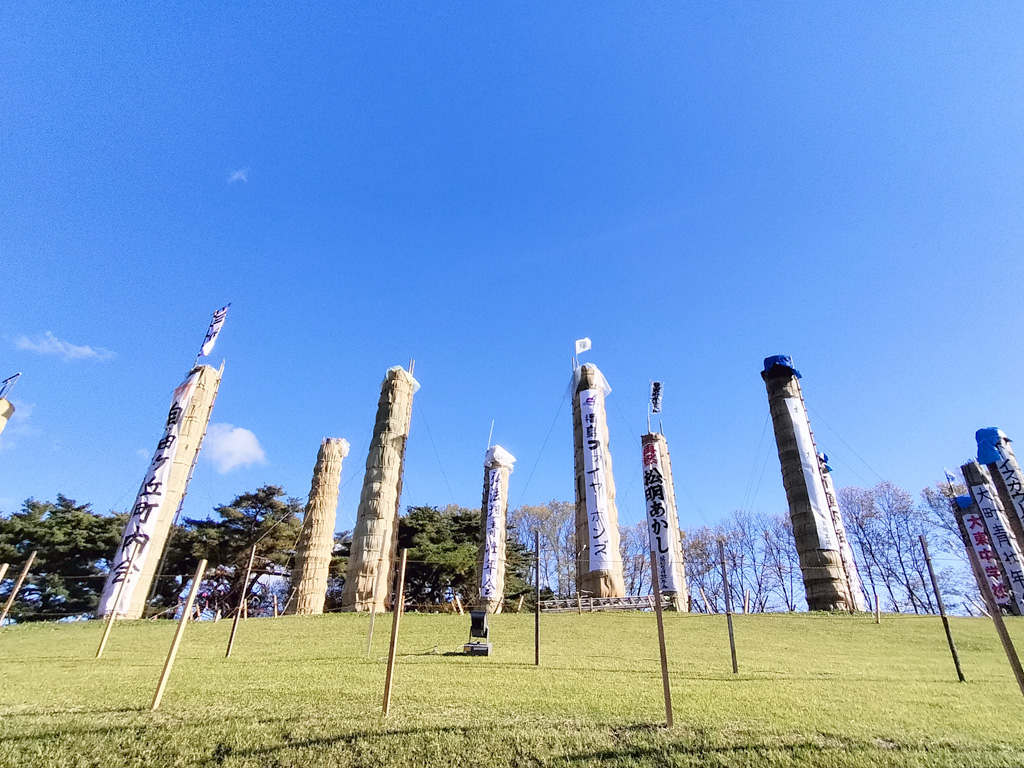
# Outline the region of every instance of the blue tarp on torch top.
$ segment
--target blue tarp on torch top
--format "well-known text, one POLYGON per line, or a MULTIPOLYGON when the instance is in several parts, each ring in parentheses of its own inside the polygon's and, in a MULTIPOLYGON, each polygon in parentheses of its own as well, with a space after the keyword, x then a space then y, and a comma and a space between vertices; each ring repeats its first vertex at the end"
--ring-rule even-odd
POLYGON ((786 355, 778 355, 768 357, 764 359, 764 369, 761 377, 766 378, 777 373, 783 373, 793 375, 798 378, 802 378, 800 372, 794 368, 792 358, 786 355))
POLYGON ((968 509, 974 502, 971 496, 967 495, 963 495, 961 496, 957 496, 955 499, 957 506, 962 510, 968 509))
POLYGON ((997 448, 998 441, 1005 436, 999 428, 992 427, 977 430, 976 437, 978 452, 978 462, 984 465, 999 462, 1004 458, 997 448))

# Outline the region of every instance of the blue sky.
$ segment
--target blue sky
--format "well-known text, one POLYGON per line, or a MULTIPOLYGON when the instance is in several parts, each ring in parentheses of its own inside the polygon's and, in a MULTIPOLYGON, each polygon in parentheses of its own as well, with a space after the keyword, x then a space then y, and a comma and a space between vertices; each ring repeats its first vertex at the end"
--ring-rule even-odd
POLYGON ((1024 441, 1020 349, 1024 176, 1024 21, 1012 4, 609 4, 319 4, 277 9, 273 4, 64 6, 13 2, 0 7, 0 375, 25 372, 12 397, 20 412, 0 439, 0 510, 11 513, 29 496, 50 500, 59 492, 107 511, 129 506, 155 445, 172 391, 189 369, 213 309, 233 303, 213 357, 227 366, 212 421, 251 431, 265 459, 227 469, 212 453, 200 462, 185 510, 195 517, 264 482, 304 497, 321 437, 348 438, 338 527, 352 527, 380 383, 386 368, 415 358, 418 380, 402 503, 479 505, 487 432, 519 458, 511 489, 512 503, 573 498, 571 416, 565 395, 574 338, 592 337, 591 354, 612 385, 609 417, 622 523, 642 519, 638 445, 650 378, 665 381, 664 428, 671 444, 683 525, 713 522, 735 508, 782 513, 785 503, 759 369, 765 355, 792 354, 800 370, 818 445, 830 454, 839 487, 890 479, 915 493, 973 454, 975 428, 995 425, 1024 441))

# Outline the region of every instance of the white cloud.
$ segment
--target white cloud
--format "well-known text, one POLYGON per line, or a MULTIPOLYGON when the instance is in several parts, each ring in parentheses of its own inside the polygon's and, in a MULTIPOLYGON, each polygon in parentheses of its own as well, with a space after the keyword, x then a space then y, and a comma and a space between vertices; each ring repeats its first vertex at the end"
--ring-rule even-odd
POLYGON ((224 474, 237 467, 265 463, 266 459, 265 454, 255 434, 250 430, 223 423, 209 425, 204 446, 204 453, 213 463, 218 473, 224 474))
POLYGON ((248 172, 248 168, 244 168, 231 172, 228 178, 228 183, 243 182, 247 182, 248 180, 247 176, 248 172))
POLYGON ((15 412, 8 422, 0 438, 0 451, 10 450, 14 448, 18 438, 38 434, 39 430, 34 427, 29 423, 35 404, 16 400, 11 400, 12 405, 16 408, 15 412))
POLYGON ((17 349, 45 355, 53 355, 61 357, 65 361, 88 359, 93 359, 101 361, 109 360, 115 356, 114 352, 102 348, 85 345, 77 345, 58 339, 51 331, 46 331, 32 339, 23 335, 14 340, 14 345, 17 349))

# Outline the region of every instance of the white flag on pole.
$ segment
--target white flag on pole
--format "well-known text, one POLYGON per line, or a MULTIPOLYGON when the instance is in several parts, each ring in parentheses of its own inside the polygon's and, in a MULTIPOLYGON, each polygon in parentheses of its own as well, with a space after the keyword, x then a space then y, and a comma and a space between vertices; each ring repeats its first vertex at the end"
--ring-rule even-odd
POLYGON ((21 375, 21 371, 0 382, 0 399, 5 399, 21 375))
POLYGON ((214 312, 210 325, 200 351, 200 356, 208 356, 213 348, 220 331, 223 327, 230 304, 214 312))
POLYGON ((587 337, 580 339, 576 340, 575 345, 575 353, 578 354, 590 350, 592 345, 591 340, 587 337))

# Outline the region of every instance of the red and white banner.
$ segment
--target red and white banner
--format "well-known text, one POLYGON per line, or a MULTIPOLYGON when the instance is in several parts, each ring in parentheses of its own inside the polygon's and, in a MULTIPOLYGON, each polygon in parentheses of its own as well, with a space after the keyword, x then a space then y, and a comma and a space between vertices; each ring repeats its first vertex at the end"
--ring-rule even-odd
POLYGON ((678 582, 679 571, 676 560, 680 550, 678 527, 671 522, 674 517, 670 513, 667 488, 671 478, 666 478, 657 444, 650 443, 642 446, 642 456, 645 494, 650 543, 659 586, 662 593, 678 593, 683 590, 678 582))

